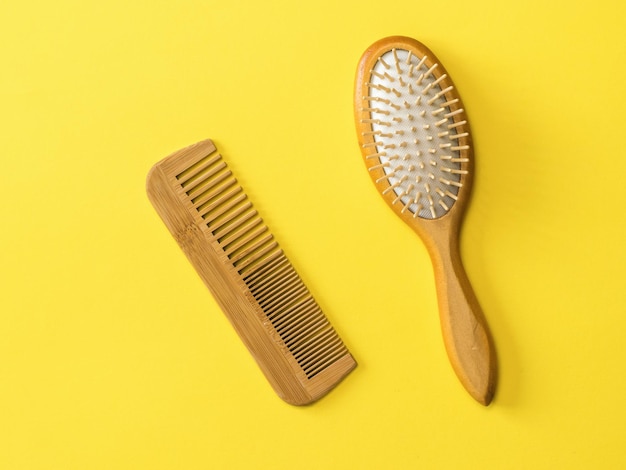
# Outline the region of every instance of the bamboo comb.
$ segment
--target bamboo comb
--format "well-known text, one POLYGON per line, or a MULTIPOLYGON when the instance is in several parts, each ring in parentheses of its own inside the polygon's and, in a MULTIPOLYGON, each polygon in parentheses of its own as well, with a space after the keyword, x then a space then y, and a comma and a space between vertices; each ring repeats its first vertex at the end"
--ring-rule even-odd
POLYGON ((296 405, 308 404, 322 397, 342 380, 357 364, 264 223, 211 141, 205 140, 174 153, 155 165, 149 173, 147 180, 148 197, 173 236, 213 295, 278 395, 287 402, 296 405))
POLYGON ((462 384, 476 400, 485 405, 491 401, 495 387, 495 354, 484 316, 462 265, 459 249, 459 234, 461 219, 469 197, 473 173, 473 157, 471 137, 466 115, 459 95, 445 69, 430 50, 414 39, 397 36, 380 40, 368 48, 360 60, 355 85, 354 110, 359 143, 367 167, 376 187, 390 207, 422 238, 430 254, 434 269, 443 338, 450 361, 462 384))

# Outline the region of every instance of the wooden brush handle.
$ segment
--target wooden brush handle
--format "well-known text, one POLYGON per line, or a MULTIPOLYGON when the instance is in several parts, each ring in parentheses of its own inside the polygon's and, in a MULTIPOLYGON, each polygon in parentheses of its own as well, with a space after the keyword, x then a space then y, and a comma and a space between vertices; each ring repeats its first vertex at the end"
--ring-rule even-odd
POLYGON ((445 237, 446 243, 440 243, 431 252, 435 274, 435 279, 439 304, 441 326, 445 345, 451 363, 459 379, 470 395, 483 405, 488 405, 492 399, 495 387, 496 360, 493 345, 483 313, 464 270, 459 253, 458 241, 457 237, 445 237))

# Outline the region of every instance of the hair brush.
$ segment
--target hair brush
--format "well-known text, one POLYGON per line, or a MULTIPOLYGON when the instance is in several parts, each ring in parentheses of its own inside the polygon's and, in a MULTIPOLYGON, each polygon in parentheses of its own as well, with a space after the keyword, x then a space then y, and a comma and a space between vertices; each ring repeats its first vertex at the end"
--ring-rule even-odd
POLYGON ((427 248, 433 264, 442 332, 447 353, 456 375, 471 396, 484 405, 489 404, 494 394, 496 362, 492 342, 484 316, 462 265, 459 247, 459 233, 462 217, 469 197, 473 173, 472 141, 465 111, 458 93, 445 69, 429 49, 414 39, 397 36, 378 40, 364 52, 358 67, 355 86, 355 119, 359 141, 366 166, 377 188, 389 206, 421 237, 427 248))
POLYGON ((205 140, 174 153, 153 166, 147 178, 147 193, 154 207, 204 282, 279 396, 290 404, 303 405, 314 401, 333 389, 357 364, 255 209, 211 141, 205 140))

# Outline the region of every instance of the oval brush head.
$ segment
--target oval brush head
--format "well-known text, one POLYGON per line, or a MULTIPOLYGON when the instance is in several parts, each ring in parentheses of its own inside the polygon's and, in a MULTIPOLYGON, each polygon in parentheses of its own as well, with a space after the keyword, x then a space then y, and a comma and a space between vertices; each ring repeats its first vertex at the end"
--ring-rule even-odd
POLYGON ((419 234, 428 248, 434 267, 443 337, 452 366, 463 385, 476 400, 486 405, 491 401, 495 386, 495 354, 484 317, 461 263, 458 240, 461 217, 469 196, 471 186, 473 158, 470 130, 460 96, 446 71, 429 49, 414 39, 396 36, 379 40, 367 49, 359 63, 355 86, 355 118, 359 142, 366 165, 377 188, 390 207, 419 234))

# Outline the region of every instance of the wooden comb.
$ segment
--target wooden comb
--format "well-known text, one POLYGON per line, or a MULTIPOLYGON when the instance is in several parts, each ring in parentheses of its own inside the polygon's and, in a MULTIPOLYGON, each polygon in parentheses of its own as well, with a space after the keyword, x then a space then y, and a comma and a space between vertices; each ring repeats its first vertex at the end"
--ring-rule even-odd
POLYGON ((204 140, 174 153, 153 166, 147 177, 147 191, 149 199, 177 242, 209 289, 276 392, 286 402, 296 405, 309 404, 323 396, 341 381, 357 364, 234 177, 211 140, 204 140))

